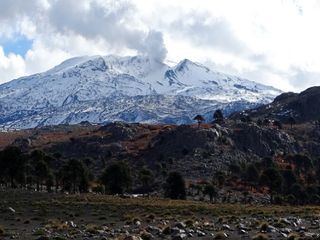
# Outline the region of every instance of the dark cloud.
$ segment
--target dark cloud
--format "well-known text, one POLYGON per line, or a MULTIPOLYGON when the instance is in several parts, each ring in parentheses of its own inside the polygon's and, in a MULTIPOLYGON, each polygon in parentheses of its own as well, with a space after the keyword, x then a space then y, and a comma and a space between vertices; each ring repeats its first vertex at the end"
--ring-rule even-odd
POLYGON ((11 20, 26 17, 32 20, 40 34, 53 35, 58 34, 64 36, 72 36, 77 35, 91 40, 104 41, 110 48, 117 49, 121 49, 126 48, 136 50, 138 54, 147 55, 151 58, 162 61, 166 56, 166 51, 161 32, 152 29, 146 30, 141 30, 132 25, 135 14, 135 7, 131 1, 121 0, 107 0, 103 1, 95 0, 90 1, 84 0, 53 0, 49 1, 49 9, 40 4, 40 0, 31 1, 25 0, 0 0, 0 20, 11 22, 11 20))
POLYGON ((127 1, 118 1, 117 4, 107 4, 105 5, 97 1, 93 1, 86 5, 79 4, 79 0, 60 0, 51 5, 49 12, 49 22, 56 31, 65 34, 77 34, 90 39, 100 38, 104 40, 112 47, 120 48, 125 47, 136 50, 141 54, 147 55, 152 58, 163 61, 166 56, 166 51, 163 40, 162 34, 163 33, 151 30, 146 32, 134 28, 129 24, 134 15, 134 5, 127 1))
POLYGON ((38 0, 10 0, 0 0, 0 22, 3 21, 11 21, 15 19, 23 17, 25 15, 31 16, 33 15, 29 13, 34 13, 38 9, 41 4, 38 0))

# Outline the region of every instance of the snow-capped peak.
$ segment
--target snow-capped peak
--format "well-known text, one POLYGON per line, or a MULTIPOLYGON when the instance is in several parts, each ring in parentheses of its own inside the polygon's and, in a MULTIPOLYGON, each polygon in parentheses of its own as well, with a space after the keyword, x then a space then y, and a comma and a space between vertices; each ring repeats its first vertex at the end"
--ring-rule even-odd
MULTIPOLYGON (((205 66, 186 59, 171 67, 143 56, 124 57, 110 56, 88 56, 72 58, 45 72, 22 78, 0 85, 0 106, 1 112, 0 119, 0 125, 23 128, 43 124, 57 124, 63 122, 77 122, 81 120, 87 120, 98 122, 116 119, 120 120, 126 117, 117 117, 119 112, 128 111, 125 104, 123 110, 111 104, 101 106, 100 103, 111 97, 120 101, 128 101, 137 106, 133 99, 138 96, 147 99, 159 99, 155 96, 163 96, 167 98, 171 96, 181 96, 182 98, 170 98, 170 101, 182 101, 206 101, 210 105, 220 103, 225 104, 239 102, 248 102, 252 104, 271 102, 275 96, 281 93, 279 90, 237 77, 213 71, 205 66), (77 114, 83 116, 75 119, 70 116, 77 114), (102 120, 100 114, 105 114, 102 120)), ((160 121, 164 118, 157 113, 157 103, 149 111, 153 112, 148 120, 160 121)), ((139 105, 139 113, 143 112, 148 104, 139 105)), ((129 113, 135 112, 133 107, 129 113)), ((190 114, 187 109, 184 114, 190 114)), ((168 108, 167 113, 172 112, 168 108)))

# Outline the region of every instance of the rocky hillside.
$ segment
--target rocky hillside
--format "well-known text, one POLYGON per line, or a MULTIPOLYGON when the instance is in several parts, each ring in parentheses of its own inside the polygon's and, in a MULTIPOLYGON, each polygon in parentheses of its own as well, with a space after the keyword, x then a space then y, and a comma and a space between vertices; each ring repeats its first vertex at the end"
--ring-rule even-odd
POLYGON ((226 170, 231 163, 244 163, 259 160, 265 157, 274 157, 303 152, 312 158, 317 158, 320 154, 320 128, 311 124, 295 125, 293 129, 288 125, 284 125, 282 130, 270 125, 259 126, 255 122, 243 123, 236 121, 229 120, 222 124, 202 124, 198 130, 197 125, 160 125, 130 124, 117 122, 104 125, 93 125, 86 123, 71 126, 63 125, 52 127, 47 127, 31 130, 24 130, 0 134, 2 148, 8 145, 16 145, 27 151, 41 149, 54 155, 58 154, 60 159, 75 158, 81 159, 90 158, 97 172, 101 171, 107 164, 113 161, 123 160, 128 161, 133 168, 139 169, 145 165, 159 172, 168 171, 175 169, 180 171, 189 178, 210 178, 215 171, 226 170))
POLYGON ((241 113, 234 114, 232 118, 240 118, 245 115, 249 115, 250 117, 258 119, 259 118, 263 120, 264 118, 277 119, 283 122, 289 122, 290 118, 294 118, 295 122, 299 122, 318 121, 320 118, 320 87, 312 87, 300 93, 284 93, 275 98, 275 100, 270 104, 264 105, 255 109, 245 111, 241 113))

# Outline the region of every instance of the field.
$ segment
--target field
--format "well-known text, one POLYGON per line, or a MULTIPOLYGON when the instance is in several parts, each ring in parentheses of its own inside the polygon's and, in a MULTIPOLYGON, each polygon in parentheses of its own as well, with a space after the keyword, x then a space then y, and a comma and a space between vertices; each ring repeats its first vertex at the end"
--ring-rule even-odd
POLYGON ((219 203, 214 204, 201 202, 185 201, 178 201, 143 197, 129 198, 89 194, 77 195, 55 194, 28 192, 17 190, 10 191, 0 191, 0 239, 130 239, 175 239, 251 239, 258 234, 263 239, 295 239, 299 236, 303 236, 303 239, 318 239, 320 222, 320 207, 314 206, 293 207, 289 206, 227 204, 219 203))

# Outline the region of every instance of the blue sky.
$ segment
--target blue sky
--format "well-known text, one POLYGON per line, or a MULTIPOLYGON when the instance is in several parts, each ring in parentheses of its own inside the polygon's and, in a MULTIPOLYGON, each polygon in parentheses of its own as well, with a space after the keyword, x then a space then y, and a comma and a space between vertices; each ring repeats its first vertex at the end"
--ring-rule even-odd
POLYGON ((33 41, 28 39, 24 36, 20 35, 18 35, 8 39, 1 39, 0 37, 0 44, 2 47, 5 54, 6 55, 12 53, 23 56, 24 57, 28 50, 29 50, 33 47, 32 46, 33 41))

